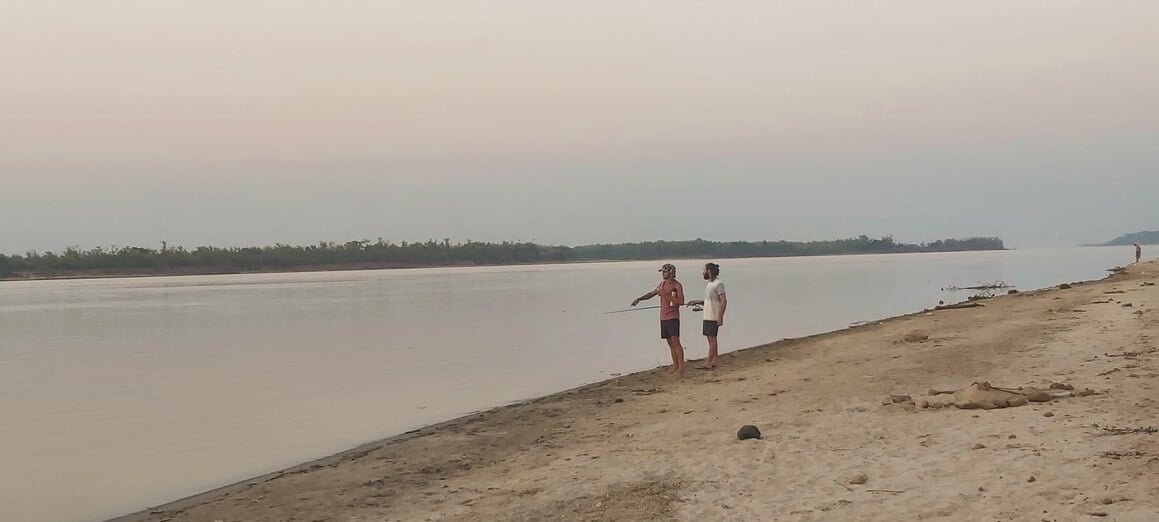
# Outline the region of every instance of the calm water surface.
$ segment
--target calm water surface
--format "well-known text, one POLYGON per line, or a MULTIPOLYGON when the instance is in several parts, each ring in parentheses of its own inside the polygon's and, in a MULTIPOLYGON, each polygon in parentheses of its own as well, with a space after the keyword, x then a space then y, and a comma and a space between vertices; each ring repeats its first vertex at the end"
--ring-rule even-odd
MULTIPOLYGON (((44 521, 99 520, 287 466, 461 414, 657 366, 669 358, 658 334, 656 310, 607 315, 655 286, 661 261, 567 265, 19 282, 0 283, 0 463, 0 519, 44 521)), ((845 327, 851 323, 910 312, 969 294, 944 294, 941 287, 1005 280, 1025 290, 1067 281, 1102 277, 1106 268, 1132 260, 1133 250, 1115 247, 994 252, 720 260, 729 296, 728 320, 720 341, 724 351, 845 327)), ((702 297, 701 261, 675 262, 690 299, 702 297)), ((685 341, 690 357, 704 357, 698 314, 685 311, 685 341)))

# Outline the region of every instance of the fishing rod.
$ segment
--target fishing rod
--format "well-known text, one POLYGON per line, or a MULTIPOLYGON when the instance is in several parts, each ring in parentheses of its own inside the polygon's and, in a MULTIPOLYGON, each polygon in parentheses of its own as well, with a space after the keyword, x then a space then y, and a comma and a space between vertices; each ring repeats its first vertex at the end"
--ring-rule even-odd
MULTIPOLYGON (((631 308, 606 312, 603 315, 635 311, 644 310, 657 309, 661 307, 657 305, 656 306, 638 307, 631 308)), ((699 311, 702 309, 698 306, 693 306, 692 311, 699 311)), ((683 306, 688 306, 686 305, 680 305, 683 306)))
POLYGON ((642 310, 657 309, 661 307, 657 305, 658 306, 637 307, 619 310, 610 311, 604 313, 605 315, 642 310))

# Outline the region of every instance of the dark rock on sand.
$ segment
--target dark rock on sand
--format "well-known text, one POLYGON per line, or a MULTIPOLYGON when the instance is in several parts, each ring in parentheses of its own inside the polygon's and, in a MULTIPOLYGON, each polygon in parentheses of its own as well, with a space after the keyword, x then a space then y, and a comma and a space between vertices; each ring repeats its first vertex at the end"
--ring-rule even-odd
POLYGON ((761 439, 761 433, 759 429, 755 426, 751 425, 746 425, 741 427, 737 433, 737 437, 739 440, 754 439, 761 439))

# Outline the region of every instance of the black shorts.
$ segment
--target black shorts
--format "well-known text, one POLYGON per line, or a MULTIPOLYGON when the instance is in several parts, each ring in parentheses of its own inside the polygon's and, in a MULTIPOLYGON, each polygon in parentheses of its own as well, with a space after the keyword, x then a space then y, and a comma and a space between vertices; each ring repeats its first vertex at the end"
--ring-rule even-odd
POLYGON ((707 337, 718 337, 718 330, 719 326, 717 321, 707 320, 703 320, 703 335, 707 337))
POLYGON ((660 326, 661 338, 666 339, 673 337, 680 337, 680 319, 670 319, 668 320, 660 320, 660 326))

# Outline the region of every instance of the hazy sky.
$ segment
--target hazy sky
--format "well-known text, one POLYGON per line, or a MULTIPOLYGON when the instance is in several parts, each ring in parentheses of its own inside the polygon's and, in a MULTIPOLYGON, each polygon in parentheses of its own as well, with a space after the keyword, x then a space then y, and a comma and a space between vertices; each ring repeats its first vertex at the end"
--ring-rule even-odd
POLYGON ((444 1, 7 1, 0 6, 0 252, 110 245, 307 243, 383 237, 389 240, 524 240, 570 244, 665 239, 824 239, 864 234, 914 241, 969 235, 1000 235, 1012 246, 1065 245, 1111 239, 1120 233, 1159 227, 1159 1, 884 1, 444 1))

